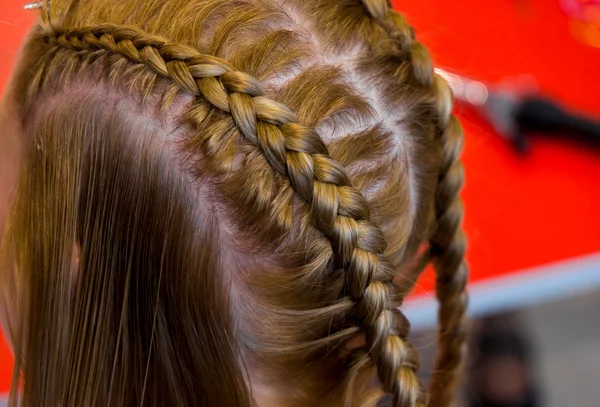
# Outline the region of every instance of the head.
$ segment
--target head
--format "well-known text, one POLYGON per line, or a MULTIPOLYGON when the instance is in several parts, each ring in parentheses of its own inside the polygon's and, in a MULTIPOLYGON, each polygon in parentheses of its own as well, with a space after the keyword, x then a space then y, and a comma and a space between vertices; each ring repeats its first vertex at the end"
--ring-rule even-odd
POLYGON ((462 167, 457 158, 463 141, 460 126, 451 114, 452 96, 446 83, 434 74, 429 55, 401 16, 384 0, 124 0, 54 0, 30 33, 3 101, 2 125, 14 146, 9 215, 4 227, 1 276, 8 331, 15 350, 14 404, 19 391, 22 405, 368 406, 391 393, 394 406, 445 406, 450 402, 463 341, 462 320, 465 304, 464 236, 460 230, 462 167), (429 395, 417 379, 418 356, 406 339, 408 323, 398 308, 422 269, 431 261, 436 265, 440 303, 440 352, 429 395))

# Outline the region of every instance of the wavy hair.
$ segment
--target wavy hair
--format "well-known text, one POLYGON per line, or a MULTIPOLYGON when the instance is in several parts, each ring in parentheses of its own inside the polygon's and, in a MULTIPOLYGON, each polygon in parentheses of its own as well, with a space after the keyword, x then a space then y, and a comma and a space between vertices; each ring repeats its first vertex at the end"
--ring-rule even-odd
POLYGON ((17 279, 5 279, 5 291, 21 312, 11 328, 16 357, 11 404, 27 406, 252 406, 266 388, 279 406, 369 406, 391 393, 393 407, 446 406, 451 404, 464 345, 463 319, 466 303, 465 237, 461 229, 463 168, 458 158, 462 145, 462 128, 452 113, 452 95, 446 83, 434 73, 428 53, 402 16, 385 0, 55 0, 28 37, 7 96, 16 110, 27 153, 4 242, 4 259, 10 259, 17 279), (440 304, 439 352, 429 394, 417 378, 419 357, 407 339, 409 325, 399 308, 419 273, 433 261, 440 304))

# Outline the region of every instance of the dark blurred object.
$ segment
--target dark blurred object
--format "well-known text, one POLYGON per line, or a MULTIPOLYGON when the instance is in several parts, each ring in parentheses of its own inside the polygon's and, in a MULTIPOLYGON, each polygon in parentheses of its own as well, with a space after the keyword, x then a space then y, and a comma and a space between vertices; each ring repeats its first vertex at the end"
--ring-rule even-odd
POLYGON ((457 99, 474 107, 485 117, 499 134, 513 143, 519 152, 526 154, 529 150, 529 135, 541 136, 566 137, 572 140, 585 143, 596 148, 600 147, 600 122, 582 115, 569 112, 551 99, 538 95, 530 89, 525 91, 520 89, 492 90, 481 82, 468 79, 438 69, 438 73, 448 81, 457 99))
POLYGON ((511 314, 506 315, 487 317, 479 321, 473 340, 472 352, 472 360, 467 395, 469 407, 541 407, 532 366, 532 352, 528 339, 517 318, 511 314))
POLYGON ((515 119, 517 124, 518 132, 514 137, 514 141, 519 151, 526 152, 528 148, 527 138, 523 134, 536 133, 534 134, 543 133, 549 135, 566 136, 578 141, 584 142, 597 148, 600 146, 600 123, 587 118, 567 111, 549 99, 538 97, 528 97, 520 102, 516 110, 515 119))

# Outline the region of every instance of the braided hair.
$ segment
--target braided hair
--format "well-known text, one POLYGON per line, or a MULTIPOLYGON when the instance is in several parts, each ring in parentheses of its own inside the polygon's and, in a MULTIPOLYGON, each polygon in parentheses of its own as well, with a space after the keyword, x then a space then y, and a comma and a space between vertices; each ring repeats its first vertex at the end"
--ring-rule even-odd
MULTIPOLYGON (((181 92, 193 98, 184 117, 195 132, 190 144, 199 148, 212 164, 211 176, 222 177, 221 187, 227 197, 253 208, 273 221, 257 226, 249 218, 243 227, 273 229, 264 243, 281 240, 282 230, 315 228, 314 242, 301 242, 297 252, 316 252, 315 257, 293 256, 291 263, 296 270, 297 281, 304 280, 308 287, 322 285, 330 276, 333 281, 319 300, 323 304, 319 310, 305 310, 280 294, 281 314, 294 315, 299 326, 297 336, 304 335, 299 344, 275 351, 273 345, 268 356, 284 358, 318 351, 320 355, 329 355, 332 347, 364 334, 366 345, 351 358, 352 373, 345 384, 349 388, 360 371, 374 365, 384 393, 391 394, 393 407, 446 406, 451 403, 464 340, 462 325, 466 304, 466 268, 463 261, 464 237, 460 229, 462 209, 458 195, 462 182, 462 167, 458 158, 462 141, 461 125, 451 114, 452 96, 447 84, 434 74, 427 50, 415 40, 413 31, 400 14, 392 10, 387 0, 347 1, 361 8, 361 25, 378 31, 369 38, 370 57, 395 62, 397 69, 390 75, 399 82, 407 81, 419 87, 435 121, 435 137, 440 146, 442 160, 434 194, 435 229, 431 235, 429 252, 433 259, 437 274, 436 292, 440 302, 440 350, 431 386, 431 401, 418 377, 419 361, 418 354, 407 340, 408 322, 399 310, 403 297, 395 283, 396 269, 389 256, 390 252, 382 226, 364 192, 362 185, 334 155, 316 128, 318 123, 303 122, 296 106, 289 106, 270 97, 271 90, 251 74, 237 70, 235 62, 203 52, 192 46, 172 41, 138 27, 107 23, 72 27, 48 21, 39 28, 36 37, 47 49, 24 93, 33 96, 59 76, 67 78, 102 59, 110 61, 113 78, 117 80, 119 69, 136 71, 145 88, 151 87, 155 77, 168 82, 165 100, 181 92), (228 177, 236 165, 230 142, 235 133, 242 135, 250 152, 245 163, 266 162, 272 171, 249 171, 244 178, 228 177), (293 215, 294 201, 297 197, 303 202, 306 213, 299 227, 293 215), (305 271, 319 269, 328 274, 318 277, 305 271), (214 135, 227 135, 216 141, 214 135), (310 330, 317 338, 302 332, 310 330)), ((422 241, 422 230, 403 240, 402 256, 409 259, 422 241)), ((272 289, 286 292, 285 284, 263 283, 266 297, 272 289)), ((425 214, 412 227, 418 231, 429 221, 425 214)), ((321 10, 328 5, 314 1, 314 10, 321 10)))
POLYGON ((442 78, 434 74, 430 57, 424 46, 415 40, 414 31, 400 14, 391 8, 388 0, 362 0, 370 14, 386 31, 398 46, 399 50, 408 50, 412 64, 413 76, 425 87, 431 88, 436 94, 439 101, 436 107, 438 114, 438 132, 443 154, 439 175, 439 181, 435 198, 435 209, 437 226, 431 238, 431 253, 434 259, 436 274, 436 293, 441 306, 439 314, 439 351, 431 385, 431 406, 447 406, 452 402, 457 380, 457 373, 463 357, 466 336, 463 325, 463 321, 467 304, 467 295, 465 289, 467 282, 467 268, 463 259, 465 250, 465 236, 461 228, 463 209, 459 195, 464 177, 464 171, 459 156, 462 149, 463 137, 461 125, 455 117, 451 115, 452 105, 452 96, 447 84, 442 78))

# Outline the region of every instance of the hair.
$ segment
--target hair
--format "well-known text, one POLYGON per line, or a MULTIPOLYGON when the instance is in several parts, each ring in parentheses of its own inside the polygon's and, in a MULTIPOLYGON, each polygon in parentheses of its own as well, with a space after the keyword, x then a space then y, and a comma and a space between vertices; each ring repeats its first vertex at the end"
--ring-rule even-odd
POLYGON ((123 0, 54 0, 26 41, 7 96, 14 106, 26 145, 26 156, 4 241, 4 259, 14 266, 16 279, 5 278, 5 293, 19 308, 19 318, 10 324, 16 362, 10 403, 26 406, 157 405, 182 406, 252 406, 261 388, 269 387, 286 406, 373 405, 390 393, 393 407, 448 406, 452 401, 465 338, 462 322, 466 304, 465 238, 461 230, 462 130, 452 111, 452 95, 446 83, 434 73, 428 52, 415 38, 413 30, 386 0, 123 0), (407 339, 409 324, 398 308, 419 274, 431 261, 435 264, 439 304, 439 353, 428 395, 417 376, 419 357, 407 339), (372 386, 371 373, 376 372, 378 385, 372 386))

